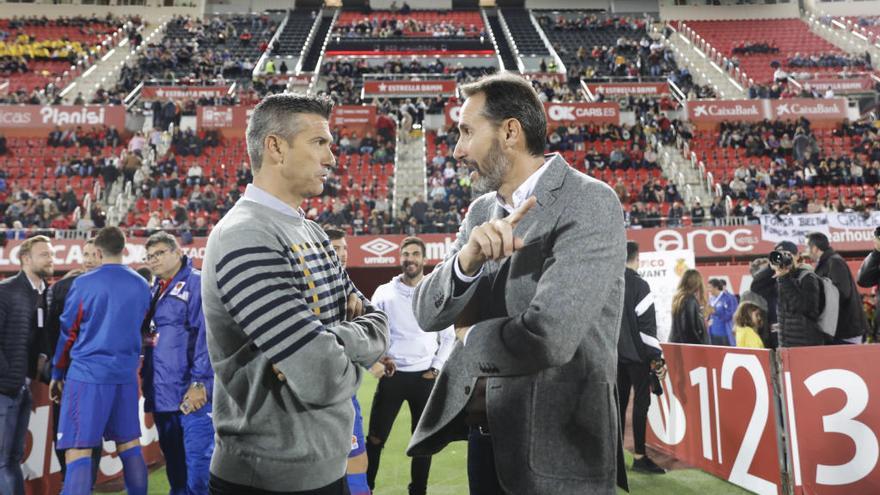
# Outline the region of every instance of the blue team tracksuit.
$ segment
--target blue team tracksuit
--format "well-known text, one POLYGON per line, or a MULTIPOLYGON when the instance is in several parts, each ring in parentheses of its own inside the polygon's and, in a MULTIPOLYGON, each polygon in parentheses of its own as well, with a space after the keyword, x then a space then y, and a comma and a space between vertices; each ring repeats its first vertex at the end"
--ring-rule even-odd
POLYGON ((128 442, 140 436, 137 372, 142 342, 140 327, 149 307, 150 297, 148 285, 141 276, 126 266, 118 264, 106 264, 76 278, 71 286, 61 318, 60 336, 53 360, 52 378, 57 381, 64 380, 56 445, 57 449, 92 448, 102 446, 102 437, 120 443, 128 442))
POLYGON ((211 416, 211 397, 213 382, 213 373, 207 352, 205 323, 201 305, 200 272, 192 267, 191 261, 184 256, 181 269, 167 284, 157 281, 152 288, 152 298, 158 297, 152 319, 152 346, 146 346, 143 371, 143 391, 145 399, 145 411, 153 412, 159 435, 160 446, 166 461, 166 470, 172 495, 208 494, 209 467, 214 445, 214 433, 211 416), (184 416, 179 406, 192 382, 204 383, 209 402, 197 411, 184 416))

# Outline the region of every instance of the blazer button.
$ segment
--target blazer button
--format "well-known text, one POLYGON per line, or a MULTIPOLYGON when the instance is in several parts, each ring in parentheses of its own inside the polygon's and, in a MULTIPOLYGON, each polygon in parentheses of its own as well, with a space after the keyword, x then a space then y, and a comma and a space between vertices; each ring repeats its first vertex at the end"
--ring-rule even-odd
POLYGON ((466 385, 464 390, 466 395, 469 395, 471 391, 471 387, 466 385))

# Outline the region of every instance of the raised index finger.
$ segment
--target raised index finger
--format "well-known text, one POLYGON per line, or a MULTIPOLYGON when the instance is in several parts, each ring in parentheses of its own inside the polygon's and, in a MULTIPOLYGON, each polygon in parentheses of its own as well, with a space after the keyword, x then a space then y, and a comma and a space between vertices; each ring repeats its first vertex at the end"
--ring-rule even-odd
POLYGON ((531 196, 513 212, 508 216, 503 219, 503 221, 508 222, 512 226, 516 226, 521 219, 525 216, 525 214, 535 206, 537 201, 535 196, 531 196))

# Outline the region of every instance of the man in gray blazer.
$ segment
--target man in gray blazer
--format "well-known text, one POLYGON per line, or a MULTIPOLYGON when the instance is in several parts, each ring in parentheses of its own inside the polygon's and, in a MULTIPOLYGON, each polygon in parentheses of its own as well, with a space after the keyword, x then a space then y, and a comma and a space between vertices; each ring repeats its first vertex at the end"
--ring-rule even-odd
POLYGON ((473 202, 447 259, 417 286, 412 304, 421 328, 434 332, 456 325, 457 343, 438 380, 409 446, 409 455, 432 455, 452 441, 468 439, 468 472, 471 495, 513 494, 554 495, 615 492, 615 481, 625 488, 616 388, 617 346, 624 295, 625 236, 623 210, 611 187, 574 170, 558 155, 543 156, 547 125, 543 105, 527 80, 501 73, 462 87, 465 98, 458 121, 461 134, 453 155, 478 171, 475 186, 490 191, 473 202))

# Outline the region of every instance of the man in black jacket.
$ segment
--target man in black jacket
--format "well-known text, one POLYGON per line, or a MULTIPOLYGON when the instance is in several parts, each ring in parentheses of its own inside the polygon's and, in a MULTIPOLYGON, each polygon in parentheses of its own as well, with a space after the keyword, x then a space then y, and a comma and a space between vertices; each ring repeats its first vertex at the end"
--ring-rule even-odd
POLYGON ((53 274, 53 253, 49 238, 42 236, 35 236, 26 240, 20 245, 18 254, 22 269, 18 275, 0 282, 0 494, 24 495, 24 483, 21 467, 31 411, 32 399, 29 387, 31 378, 37 377, 37 371, 45 360, 48 352, 43 325, 45 306, 41 304, 46 286, 45 279, 53 274))
POLYGON ((810 257, 816 262, 815 273, 820 276, 829 277, 839 292, 839 308, 837 330, 832 343, 837 344, 855 344, 862 343, 864 336, 867 332, 868 325, 861 298, 854 279, 850 270, 844 259, 831 248, 828 237, 824 234, 816 232, 807 235, 807 246, 810 257))
POLYGON ((633 403, 632 424, 634 441, 633 470, 647 473, 662 474, 666 471, 656 464, 646 455, 645 440, 647 413, 650 403, 651 372, 664 376, 666 372, 662 357, 662 350, 656 335, 655 307, 648 283, 638 275, 637 270, 639 266, 639 245, 633 241, 627 241, 627 260, 625 274, 625 294, 618 348, 618 371, 617 380, 621 420, 621 430, 625 429, 625 417, 629 399, 630 389, 633 389, 633 403))
MULTIPOLYGON (((860 267, 857 280, 858 285, 865 288, 871 288, 880 285, 880 237, 875 237, 873 242, 874 246, 873 250, 867 256, 860 267)), ((871 337, 873 342, 877 342, 878 338, 878 330, 880 330, 880 318, 875 317, 874 324, 874 328, 870 329, 872 333, 871 337)), ((878 288, 877 295, 877 303, 874 308, 880 308, 880 288, 878 288)), ((875 309, 875 315, 879 314, 877 309, 875 309)))
MULTIPOLYGON (((67 295, 76 277, 101 265, 101 252, 94 244, 94 240, 89 239, 83 247, 83 261, 81 270, 72 270, 48 289, 47 298, 46 338, 48 342, 48 359, 41 371, 41 380, 48 385, 51 377, 51 363, 60 333, 60 318, 63 311, 67 295)), ((52 403, 53 411, 53 434, 52 439, 57 433, 60 414, 60 402, 52 403)), ((101 447, 93 450, 92 462, 93 474, 93 484, 96 477, 102 451, 101 447)), ((66 472, 66 460, 64 450, 56 449, 57 457, 60 463, 62 475, 66 472)))
POLYGON ((777 313, 779 328, 779 347, 819 346, 825 344, 825 336, 818 322, 823 302, 821 282, 809 267, 799 263, 796 244, 786 241, 779 244, 775 250, 790 255, 793 263, 785 265, 771 265, 777 285, 778 299, 777 313))

